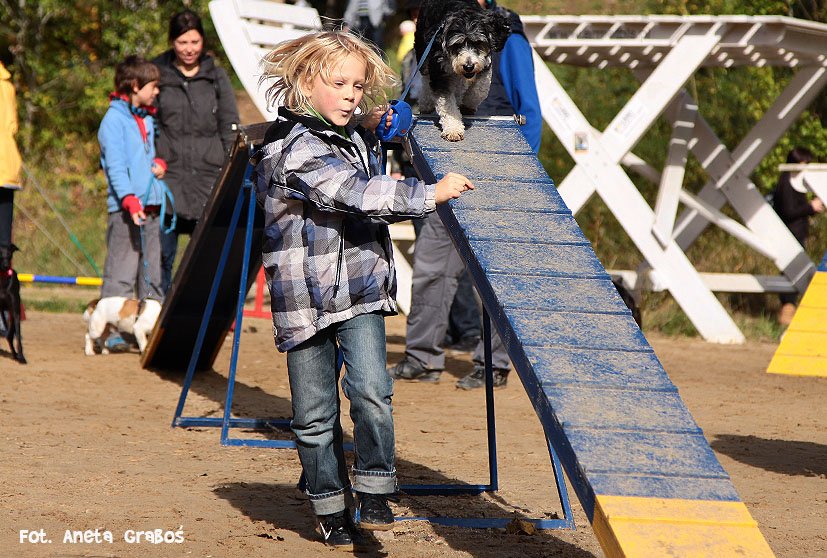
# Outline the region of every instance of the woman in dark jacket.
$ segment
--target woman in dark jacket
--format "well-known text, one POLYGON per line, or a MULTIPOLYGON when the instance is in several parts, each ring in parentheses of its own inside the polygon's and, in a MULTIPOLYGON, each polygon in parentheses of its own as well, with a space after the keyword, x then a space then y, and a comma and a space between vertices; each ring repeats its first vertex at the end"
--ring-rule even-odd
MULTIPOLYGON (((806 188, 791 176, 791 172, 783 172, 780 177, 773 196, 773 206, 779 216, 802 246, 805 246, 806 240, 809 234, 809 217, 817 213, 823 212, 825 206, 819 198, 808 200, 806 188)), ((781 325, 789 325, 795 312, 798 297, 797 293, 780 293, 781 307, 778 320, 781 325)), ((814 159, 812 154, 807 148, 795 147, 788 155, 786 162, 792 164, 809 163, 814 159)))
POLYGON ((156 101, 158 130, 157 153, 169 165, 165 178, 174 196, 177 221, 175 231, 162 236, 162 286, 165 292, 170 288, 179 234, 192 234, 237 134, 239 117, 232 86, 226 72, 215 64, 214 59, 204 52, 204 33, 200 17, 189 9, 172 16, 169 25, 169 39, 171 48, 153 61, 161 70, 160 93, 156 101))

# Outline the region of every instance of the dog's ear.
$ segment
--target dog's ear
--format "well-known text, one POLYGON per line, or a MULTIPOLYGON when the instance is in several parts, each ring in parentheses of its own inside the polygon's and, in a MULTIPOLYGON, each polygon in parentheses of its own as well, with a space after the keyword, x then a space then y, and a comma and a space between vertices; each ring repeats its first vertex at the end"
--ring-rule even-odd
POLYGON ((507 40, 511 33, 511 27, 510 22, 507 16, 503 15, 496 10, 485 12, 486 24, 488 28, 491 39, 492 47, 492 51, 497 52, 503 49, 507 40))

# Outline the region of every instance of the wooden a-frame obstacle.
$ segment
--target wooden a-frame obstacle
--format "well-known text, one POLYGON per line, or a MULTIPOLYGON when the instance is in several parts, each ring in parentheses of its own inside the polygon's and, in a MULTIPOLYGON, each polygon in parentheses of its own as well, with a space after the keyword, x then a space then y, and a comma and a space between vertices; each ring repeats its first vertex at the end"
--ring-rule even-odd
POLYGON ((827 83, 827 25, 785 17, 719 16, 522 16, 526 31, 535 52, 535 74, 544 118, 577 165, 559 185, 559 193, 575 215, 595 193, 601 197, 646 260, 637 270, 620 272, 632 286, 669 291, 704 338, 710 342, 741 343, 745 338, 712 292, 803 292, 815 270, 813 263, 752 182, 750 174, 827 83), (762 118, 733 150, 727 149, 698 110, 698 103, 683 86, 700 67, 781 66, 796 71, 792 79, 762 118), (584 66, 630 68, 641 81, 641 86, 604 131, 595 130, 543 62, 584 66), (775 277, 728 273, 699 273, 684 252, 711 222, 775 263, 781 274, 775 277), (661 114, 674 126, 665 166, 662 173, 633 154, 632 149, 661 114), (697 195, 682 188, 686 159, 691 152, 710 178, 697 195), (651 209, 623 167, 659 184, 656 206, 651 209), (741 224, 720 210, 727 202, 742 220, 741 224))

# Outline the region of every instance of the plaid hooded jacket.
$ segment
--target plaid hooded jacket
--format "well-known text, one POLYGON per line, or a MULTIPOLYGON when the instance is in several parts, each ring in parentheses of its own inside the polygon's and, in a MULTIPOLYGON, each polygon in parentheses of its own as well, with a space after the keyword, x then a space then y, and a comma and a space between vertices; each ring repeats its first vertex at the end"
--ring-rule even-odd
POLYGON ((330 325, 366 313, 395 314, 396 281, 388 223, 421 216, 435 209, 434 186, 415 178, 399 181, 381 174, 378 160, 356 128, 347 127, 348 140, 317 118, 295 114, 282 107, 278 118, 268 130, 255 171, 256 195, 265 212, 263 261, 270 291, 276 346, 281 351, 288 351, 330 325))

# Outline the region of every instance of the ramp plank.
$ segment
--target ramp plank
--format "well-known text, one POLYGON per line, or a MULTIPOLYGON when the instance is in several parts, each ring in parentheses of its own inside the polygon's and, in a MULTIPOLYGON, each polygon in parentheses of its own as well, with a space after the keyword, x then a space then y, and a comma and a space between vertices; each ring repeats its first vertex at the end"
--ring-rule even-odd
POLYGON ((672 384, 552 183, 513 122, 506 120, 466 119, 466 140, 452 144, 441 139, 434 120, 420 118, 411 130, 414 163, 421 176, 430 182, 450 171, 464 173, 478 189, 438 209, 459 253, 463 256, 494 326, 500 334, 531 401, 608 556, 659 556, 668 547, 670 556, 728 556, 772 554, 703 435, 672 384), (690 541, 695 534, 709 537, 703 542, 690 541))

